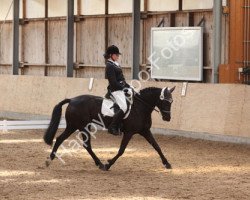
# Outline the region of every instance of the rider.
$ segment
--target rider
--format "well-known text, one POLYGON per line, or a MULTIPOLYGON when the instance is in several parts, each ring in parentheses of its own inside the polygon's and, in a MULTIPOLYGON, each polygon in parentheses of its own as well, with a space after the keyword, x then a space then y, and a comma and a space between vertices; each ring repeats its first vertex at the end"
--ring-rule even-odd
POLYGON ((107 131, 114 135, 118 135, 120 134, 118 128, 118 127, 125 115, 126 109, 127 111, 127 106, 125 94, 124 95, 123 89, 127 88, 130 86, 126 83, 121 67, 118 62, 119 56, 121 54, 117 46, 113 45, 108 47, 104 55, 104 58, 107 59, 105 73, 105 78, 109 80, 108 92, 110 92, 112 96, 114 101, 118 104, 119 108, 116 112, 110 125, 107 131))

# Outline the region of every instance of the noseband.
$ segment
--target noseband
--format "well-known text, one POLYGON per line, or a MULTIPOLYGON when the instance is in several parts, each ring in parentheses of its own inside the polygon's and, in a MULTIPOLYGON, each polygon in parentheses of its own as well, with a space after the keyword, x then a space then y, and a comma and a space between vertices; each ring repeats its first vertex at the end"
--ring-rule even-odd
MULTIPOLYGON (((166 101, 170 103, 170 105, 173 101, 172 97, 171 99, 169 99, 165 98, 164 93, 167 88, 166 87, 162 89, 160 96, 160 100, 162 101, 166 101)), ((162 113, 171 114, 171 111, 163 110, 161 110, 162 113)))

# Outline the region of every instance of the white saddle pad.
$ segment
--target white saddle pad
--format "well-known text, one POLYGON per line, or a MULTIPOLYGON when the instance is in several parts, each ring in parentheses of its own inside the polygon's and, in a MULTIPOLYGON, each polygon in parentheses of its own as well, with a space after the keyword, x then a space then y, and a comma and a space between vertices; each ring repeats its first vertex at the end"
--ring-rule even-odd
MULTIPOLYGON (((105 116, 113 117, 115 113, 114 112, 114 102, 111 100, 107 99, 103 99, 101 111, 101 113, 105 116)), ((131 103, 128 108, 128 112, 127 110, 125 117, 123 118, 125 119, 129 116, 131 109, 131 103)))

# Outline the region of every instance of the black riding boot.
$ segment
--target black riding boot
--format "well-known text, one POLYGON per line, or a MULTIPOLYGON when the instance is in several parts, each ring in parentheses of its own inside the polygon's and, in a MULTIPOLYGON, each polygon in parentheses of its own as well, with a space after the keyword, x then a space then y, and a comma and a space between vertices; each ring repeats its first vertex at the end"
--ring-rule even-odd
POLYGON ((119 125, 121 122, 124 116, 124 114, 123 110, 119 109, 115 114, 113 118, 113 120, 108 129, 108 132, 114 135, 119 135, 120 133, 118 129, 119 125))

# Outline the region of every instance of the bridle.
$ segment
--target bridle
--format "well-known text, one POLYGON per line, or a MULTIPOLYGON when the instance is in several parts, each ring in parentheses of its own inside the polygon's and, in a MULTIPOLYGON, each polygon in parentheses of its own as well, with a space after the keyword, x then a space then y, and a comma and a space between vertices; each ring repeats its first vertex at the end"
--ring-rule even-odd
MULTIPOLYGON (((165 88, 162 89, 160 96, 160 100, 162 101, 166 101, 170 103, 170 105, 173 101, 172 97, 171 99, 169 99, 165 98, 164 94, 166 89, 169 89, 165 87, 165 88)), ((162 113, 171 114, 171 111, 164 110, 162 109, 161 111, 162 113)))
MULTIPOLYGON (((134 91, 136 95, 134 97, 141 101, 143 103, 148 107, 151 109, 152 109, 157 112, 160 113, 160 111, 150 105, 142 99, 140 98, 140 94, 134 91)), ((170 105, 173 101, 172 98, 170 99, 165 98, 164 93, 167 88, 166 87, 162 89, 158 102, 159 100, 164 101, 166 101, 170 103, 170 105)), ((162 113, 171 114, 171 111, 161 110, 162 113)))
POLYGON ((164 95, 165 90, 169 88, 167 88, 166 87, 162 89, 160 96, 160 100, 169 102, 170 103, 174 102, 173 101, 172 97, 171 99, 169 99, 165 98, 164 95))

